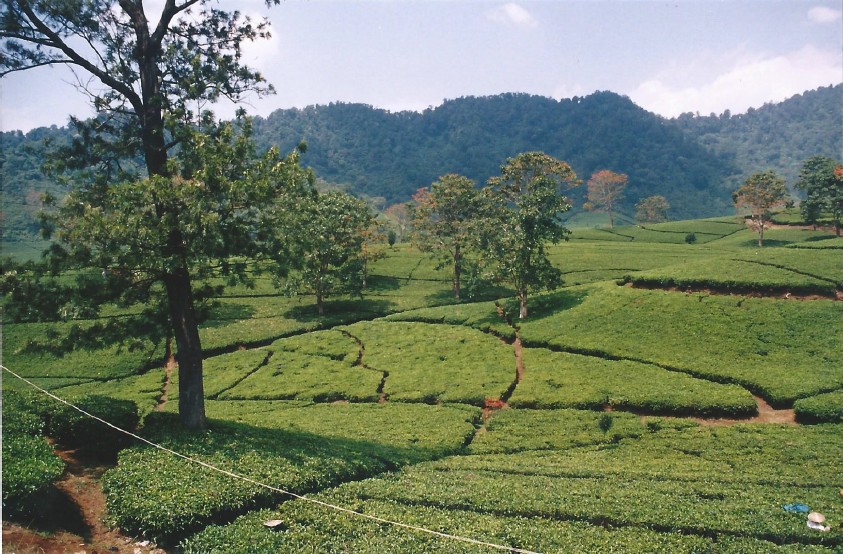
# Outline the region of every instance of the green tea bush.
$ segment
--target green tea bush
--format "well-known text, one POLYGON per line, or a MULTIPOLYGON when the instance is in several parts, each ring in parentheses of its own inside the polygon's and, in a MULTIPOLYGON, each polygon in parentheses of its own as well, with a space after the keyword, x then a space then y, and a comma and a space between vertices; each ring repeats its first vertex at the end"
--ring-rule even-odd
MULTIPOLYGON (((60 405, 51 412, 50 416, 48 434, 59 443, 65 446, 84 449, 90 454, 109 456, 114 455, 118 450, 131 444, 133 438, 95 419, 91 418, 68 405, 60 405)), ((133 402, 102 396, 89 396, 75 400, 75 405, 87 412, 124 430, 134 432, 139 422, 137 406, 133 402)))
MULTIPOLYGON (((457 506, 406 505, 380 498, 367 498, 365 493, 358 495, 359 487, 343 487, 317 495, 316 499, 406 524, 509 547, 552 553, 577 552, 645 552, 667 554, 718 551, 719 542, 712 538, 655 531, 647 528, 602 526, 596 522, 529 517, 513 514, 468 511, 457 506)), ((225 526, 211 526, 181 544, 184 554, 274 554, 280 552, 305 552, 379 554, 386 552, 481 554, 497 551, 490 548, 371 521, 355 515, 335 512, 327 508, 296 500, 282 504, 276 508, 248 514, 225 526), (281 519, 281 530, 271 530, 263 525, 264 521, 281 519)), ((777 552, 776 544, 748 539, 742 543, 743 549, 730 552, 777 552)))
POLYGON ((463 326, 388 321, 358 322, 343 329, 362 342, 365 354, 362 362, 368 367, 388 373, 382 390, 390 400, 408 402, 451 402, 483 406, 487 398, 500 398, 515 380, 514 350, 495 337, 463 326))
POLYGON ((750 298, 636 289, 608 284, 596 284, 576 289, 586 292, 580 302, 563 310, 535 314, 520 324, 522 342, 529 347, 547 346, 552 349, 655 364, 714 381, 738 384, 763 397, 775 407, 790 407, 795 400, 843 386, 843 307, 840 302, 829 300, 799 302, 765 298, 750 298))
POLYGON ((358 366, 353 366, 347 362, 336 361, 328 357, 290 352, 278 351, 261 367, 234 386, 218 395, 219 400, 241 400, 245 399, 264 400, 310 400, 326 402, 344 400, 359 402, 370 401, 377 401, 379 386, 383 378, 383 373, 358 366))
POLYGON ((269 347, 269 351, 297 352, 302 354, 326 357, 336 361, 344 362, 350 365, 354 364, 360 354, 360 349, 354 338, 337 330, 318 331, 277 340, 269 347))
POLYGON ((2 479, 3 519, 24 517, 34 514, 45 501, 54 481, 62 476, 64 469, 64 462, 54 454, 51 447, 43 437, 16 433, 4 428, 2 447, 2 479))
POLYGON ((267 362, 272 352, 268 349, 254 349, 239 351, 209 358, 203 361, 203 381, 205 393, 208 398, 215 398, 255 371, 267 362))
POLYGON ((742 293, 758 292, 773 293, 813 294, 834 297, 837 289, 836 283, 823 277, 817 277, 805 274, 805 270, 793 271, 786 267, 777 266, 770 262, 760 263, 752 261, 713 257, 705 260, 669 267, 629 274, 624 277, 625 282, 631 282, 636 286, 667 289, 674 288, 693 290, 704 290, 708 289, 721 292, 742 293))
POLYGON ((70 400, 96 395, 133 402, 136 406, 141 419, 156 408, 162 395, 166 375, 163 368, 149 370, 141 374, 107 381, 90 381, 79 384, 62 387, 55 393, 63 398, 70 400))
MULTIPOLYGON (((400 473, 344 485, 315 497, 363 513, 510 546, 550 552, 584 551, 681 552, 830 552, 841 544, 840 532, 822 535, 806 529, 803 517, 796 517, 781 510, 782 499, 800 498, 833 517, 840 511, 835 506, 840 426, 808 430, 796 428, 741 426, 653 434, 634 440, 555 452, 545 450, 498 456, 458 456, 409 468, 400 473), (823 452, 815 459, 811 444, 824 444, 823 452)), ((315 550, 330 552, 421 551, 474 551, 474 547, 396 529, 297 500, 270 510, 249 514, 226 526, 211 526, 182 544, 186 552, 259 552, 315 550), (281 519, 280 531, 272 531, 261 524, 270 519, 281 519)), ((552 426, 530 427, 532 420, 522 420, 523 435, 543 436, 552 426)), ((599 434, 599 413, 590 415, 590 428, 599 434)), ((559 438, 565 434, 564 415, 558 414, 559 438)), ((496 417, 519 414, 518 409, 500 412, 496 417)), ((520 425, 498 431, 503 436, 520 425)))
POLYGON ((786 248, 815 250, 820 249, 843 249, 843 237, 835 237, 816 241, 795 243, 787 245, 786 248))
POLYGON ((843 390, 840 390, 798 400, 794 404, 794 410, 798 422, 811 424, 825 422, 838 423, 843 422, 843 390))
POLYGON ((412 310, 395 314, 385 317, 384 321, 396 321, 457 325, 474 328, 504 338, 515 339, 515 330, 497 313, 497 306, 495 302, 478 302, 412 310))
POLYGON ((671 372, 656 366, 623 360, 608 360, 594 357, 529 348, 525 348, 522 353, 526 369, 524 377, 508 402, 512 407, 541 408, 562 408, 601 409, 608 406, 617 409, 665 415, 694 415, 704 417, 747 417, 756 414, 756 402, 749 392, 739 386, 714 383, 679 373, 671 372))
POLYGON ((27 352, 22 350, 29 341, 38 341, 54 333, 66 333, 70 325, 66 323, 24 323, 20 324, 6 324, 3 328, 3 364, 24 377, 71 378, 105 380, 127 377, 160 362, 163 356, 163 350, 160 345, 145 344, 142 348, 133 349, 114 347, 91 350, 75 350, 61 356, 57 356, 41 352, 27 352))
MULTIPOLYGON (((29 390, 12 391, 5 389, 2 392, 2 428, 4 436, 20 435, 39 436, 45 434, 47 427, 47 415, 50 409, 55 406, 55 402, 42 394, 29 390)), ((8 382, 12 377, 5 377, 4 387, 8 382)))
POLYGON ((207 414, 211 417, 258 427, 283 430, 344 441, 348 444, 356 444, 395 466, 424 461, 459 452, 472 437, 480 420, 481 410, 476 407, 456 404, 432 405, 389 402, 385 403, 324 403, 314 404, 295 401, 212 401, 207 403, 207 414))
POLYGON ((624 437, 638 437, 644 433, 641 418, 633 414, 617 412, 609 414, 602 412, 568 409, 554 410, 550 409, 536 410, 511 409, 498 412, 487 423, 485 431, 476 435, 469 448, 471 454, 508 453, 529 450, 560 450, 602 443, 624 437), (604 416, 611 418, 610 428, 604 431, 601 427, 601 421, 604 416))
MULTIPOLYGON (((171 544, 213 522, 223 522, 250 509, 268 506, 283 499, 281 494, 207 469, 148 446, 136 446, 120 452, 118 465, 103 476, 103 486, 111 521, 126 532, 139 534, 163 544, 171 544)), ((147 437, 181 453, 272 486, 301 494, 375 474, 390 468, 389 462, 371 454, 359 444, 297 432, 261 428, 227 422, 213 421, 209 430, 199 433, 184 431, 170 414, 151 414, 144 430, 147 437)))

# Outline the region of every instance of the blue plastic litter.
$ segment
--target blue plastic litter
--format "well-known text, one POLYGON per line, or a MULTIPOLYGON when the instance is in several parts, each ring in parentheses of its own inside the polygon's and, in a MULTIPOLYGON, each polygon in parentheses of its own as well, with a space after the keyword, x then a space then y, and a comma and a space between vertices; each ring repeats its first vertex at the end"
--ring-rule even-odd
POLYGON ((806 513, 810 512, 810 507, 804 504, 800 503, 791 503, 783 505, 783 509, 788 512, 799 513, 806 513))

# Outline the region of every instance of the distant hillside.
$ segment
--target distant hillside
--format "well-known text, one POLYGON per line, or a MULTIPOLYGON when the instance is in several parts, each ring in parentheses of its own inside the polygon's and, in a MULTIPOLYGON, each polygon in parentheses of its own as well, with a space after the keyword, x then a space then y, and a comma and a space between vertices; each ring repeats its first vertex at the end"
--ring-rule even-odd
MULTIPOLYGON (((584 181, 596 170, 609 169, 630 175, 625 207, 630 212, 636 200, 654 194, 662 194, 670 200, 673 217, 694 217, 724 213, 731 205, 728 191, 722 185, 727 176, 739 170, 727 156, 718 156, 669 122, 638 107, 627 98, 607 91, 561 101, 523 94, 460 98, 421 113, 407 112, 394 114, 359 104, 336 104, 278 111, 255 123, 256 137, 261 147, 277 144, 287 150, 303 139, 309 147, 305 160, 325 180, 348 184, 352 190, 371 196, 384 197, 388 203, 407 201, 414 191, 448 172, 462 173, 481 184, 499 172, 499 167, 507 158, 528 150, 542 150, 569 163, 584 181)), ((571 192, 576 205, 581 205, 586 187, 571 192)))
POLYGON ((788 184, 792 186, 796 181, 803 162, 812 156, 821 155, 839 160, 843 154, 843 83, 796 95, 779 104, 767 104, 758 109, 749 109, 746 114, 732 115, 727 111, 720 115, 698 116, 688 113, 672 121, 682 130, 719 154, 734 162, 741 171, 731 177, 732 188, 753 172, 769 168, 786 177, 788 184))
MULTIPOLYGON (((422 112, 392 113, 365 105, 340 103, 279 111, 255 120, 255 137, 260 149, 276 145, 287 151, 304 139, 309 145, 304 160, 325 181, 345 185, 354 193, 383 198, 387 204, 407 201, 416 190, 448 172, 462 173, 481 184, 496 173, 505 159, 525 150, 541 150, 570 163, 583 182, 601 168, 630 175, 623 211, 631 216, 635 202, 654 193, 666 196, 672 207, 670 216, 679 219, 732 213, 730 193, 749 173, 770 168, 784 175, 792 185, 804 160, 818 154, 840 159, 843 148, 843 84, 803 93, 778 104, 769 104, 741 115, 725 114, 705 116, 686 114, 668 121, 637 106, 629 99, 607 91, 560 101, 524 94, 458 98, 422 112)), ((4 237, 28 236, 37 228, 33 217, 40 192, 56 187, 39 173, 45 138, 60 142, 70 137, 69 129, 54 127, 0 134, 3 194, 2 223, 4 237)), ((582 206, 585 186, 570 192, 576 208, 582 206)))
POLYGON ((53 127, 47 128, 37 128, 25 134, 18 131, 0 133, 0 183, 2 183, 2 198, 0 198, 0 227, 4 239, 30 238, 38 233, 39 227, 36 216, 41 204, 40 200, 43 192, 57 193, 59 189, 56 183, 45 177, 41 170, 47 140, 60 142, 70 136, 70 131, 66 128, 53 127))

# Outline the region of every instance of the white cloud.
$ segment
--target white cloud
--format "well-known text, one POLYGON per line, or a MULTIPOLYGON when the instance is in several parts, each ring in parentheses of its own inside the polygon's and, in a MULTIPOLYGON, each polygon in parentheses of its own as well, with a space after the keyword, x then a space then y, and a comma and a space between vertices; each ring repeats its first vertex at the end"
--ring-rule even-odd
POLYGON ((843 11, 821 6, 816 6, 818 7, 811 8, 808 13, 808 18, 813 22, 822 24, 839 22, 843 16, 843 11))
POLYGON ((819 49, 810 45, 797 51, 774 57, 758 57, 737 62, 706 83, 688 86, 669 74, 662 74, 642 83, 628 94, 631 99, 644 108, 667 117, 674 117, 684 112, 721 113, 727 109, 735 113, 741 113, 752 107, 759 107, 767 102, 778 102, 796 94, 819 87, 840 83, 843 78, 843 67, 839 53, 819 49))
POLYGON ((528 28, 533 28, 538 26, 538 21, 524 8, 518 4, 514 3, 508 3, 504 5, 487 12, 487 17, 494 22, 499 23, 511 24, 516 26, 528 28))

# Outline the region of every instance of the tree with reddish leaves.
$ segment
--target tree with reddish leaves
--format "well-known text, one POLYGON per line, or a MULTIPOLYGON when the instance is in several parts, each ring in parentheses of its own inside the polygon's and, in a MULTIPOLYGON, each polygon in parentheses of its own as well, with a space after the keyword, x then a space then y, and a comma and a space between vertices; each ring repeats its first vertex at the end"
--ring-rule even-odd
POLYGON ((779 207, 783 207, 788 197, 784 179, 778 176, 775 172, 769 170, 751 175, 732 195, 736 208, 740 211, 748 212, 751 227, 758 233, 758 247, 763 246, 764 232, 768 224, 772 209, 779 207))
POLYGON ((587 183, 587 201, 584 207, 587 211, 606 212, 610 221, 610 226, 614 228, 614 213, 628 183, 628 175, 616 173, 608 170, 602 170, 593 174, 587 183))

